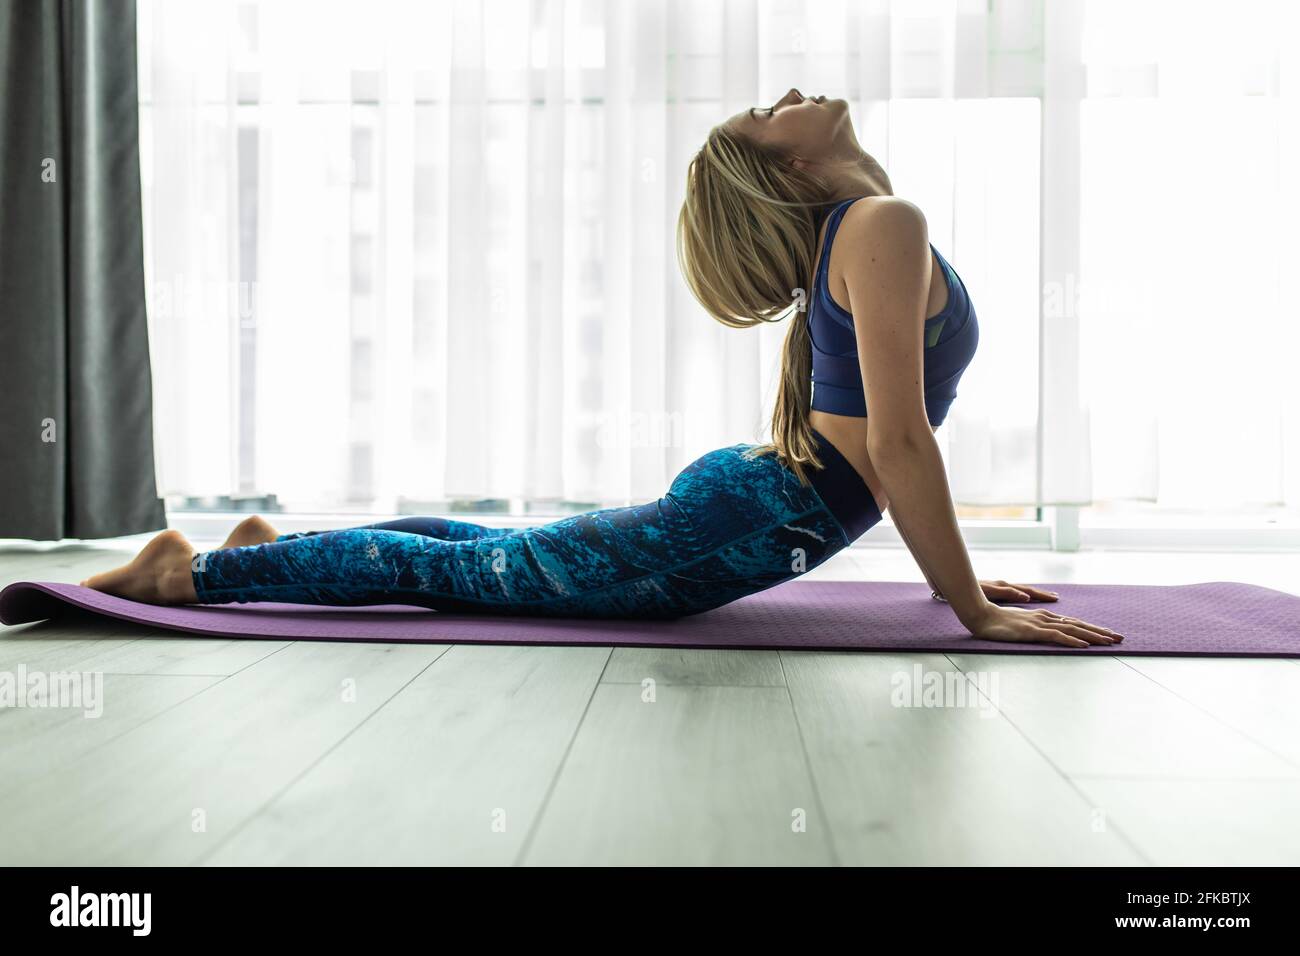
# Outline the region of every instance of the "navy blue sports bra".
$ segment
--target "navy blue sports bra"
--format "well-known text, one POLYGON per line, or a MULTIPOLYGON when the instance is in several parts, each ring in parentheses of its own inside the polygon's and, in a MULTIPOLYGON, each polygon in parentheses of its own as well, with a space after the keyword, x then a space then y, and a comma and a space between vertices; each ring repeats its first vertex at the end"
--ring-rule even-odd
MULTIPOLYGON (((827 283, 827 268, 834 237, 845 212, 855 199, 840 202, 829 214, 829 222, 817 268, 808 319, 812 350, 813 410, 854 417, 867 417, 867 412, 852 315, 832 300, 827 283)), ((943 311, 925 321, 924 356, 924 398, 927 417, 932 427, 942 424, 956 395, 956 385, 975 355, 979 338, 978 321, 968 293, 954 269, 931 243, 930 247, 944 270, 949 299, 943 311)))

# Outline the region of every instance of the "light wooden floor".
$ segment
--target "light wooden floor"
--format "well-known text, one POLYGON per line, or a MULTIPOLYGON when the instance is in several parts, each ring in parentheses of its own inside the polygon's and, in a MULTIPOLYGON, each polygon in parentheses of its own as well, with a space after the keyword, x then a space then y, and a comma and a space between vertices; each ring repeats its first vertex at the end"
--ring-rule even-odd
MULTIPOLYGON (((104 674, 104 714, 95 720, 70 709, 0 708, 0 864, 554 863, 672 864, 1300 864, 1300 665, 1298 661, 1031 657, 485 646, 399 645, 188 639, 121 623, 96 626, 37 625, 0 632, 0 671, 90 671, 104 674), (890 701, 894 682, 918 666, 988 690, 970 706, 898 707, 890 701)), ((980 576, 1043 583, 1071 581, 1169 583, 1235 579, 1294 591, 1295 555, 1041 553, 975 552, 980 576)), ((0 579, 74 580, 124 560, 129 551, 66 547, 0 551, 0 579)), ((815 576, 841 579, 922 580, 906 551, 867 549, 841 554, 815 576)))

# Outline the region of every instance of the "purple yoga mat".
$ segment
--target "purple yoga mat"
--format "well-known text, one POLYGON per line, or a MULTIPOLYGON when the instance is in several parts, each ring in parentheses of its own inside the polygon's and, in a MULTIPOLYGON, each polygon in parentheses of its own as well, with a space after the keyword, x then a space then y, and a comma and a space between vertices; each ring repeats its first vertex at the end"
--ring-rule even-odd
POLYGON ((1060 593, 1060 601, 1016 606, 1050 608, 1124 633, 1123 644, 1079 649, 985 641, 971 638, 947 605, 932 599, 926 585, 900 582, 793 581, 740 600, 717 610, 671 622, 592 620, 453 615, 404 606, 340 608, 282 604, 159 607, 128 601, 71 584, 19 582, 0 590, 0 622, 13 625, 56 617, 69 606, 150 626, 213 637, 401 642, 668 646, 672 647, 861 650, 900 652, 945 652, 1300 657, 1300 596, 1245 583, 1217 582, 1177 586, 1056 584, 1036 585, 1060 593))

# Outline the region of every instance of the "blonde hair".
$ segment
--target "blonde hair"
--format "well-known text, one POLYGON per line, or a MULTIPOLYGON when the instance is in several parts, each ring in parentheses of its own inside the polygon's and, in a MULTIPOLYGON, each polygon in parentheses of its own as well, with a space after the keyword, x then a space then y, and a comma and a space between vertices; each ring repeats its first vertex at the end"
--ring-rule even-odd
POLYGON ((676 242, 679 265, 692 294, 715 320, 731 328, 746 328, 791 317, 783 348, 780 381, 771 422, 771 442, 754 449, 755 454, 774 453, 807 485, 806 467, 820 468, 810 421, 812 359, 807 307, 814 277, 820 220, 816 213, 833 201, 828 188, 817 178, 789 164, 782 155, 720 125, 711 130, 705 143, 688 166, 686 196, 678 218, 676 242))

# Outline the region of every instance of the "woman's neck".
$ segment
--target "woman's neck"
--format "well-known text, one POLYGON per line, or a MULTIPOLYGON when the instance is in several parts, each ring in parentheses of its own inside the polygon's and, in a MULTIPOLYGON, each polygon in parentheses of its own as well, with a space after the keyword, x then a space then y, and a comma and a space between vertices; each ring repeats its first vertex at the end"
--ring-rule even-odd
POLYGON ((872 156, 861 151, 858 156, 843 165, 836 166, 832 184, 833 199, 839 200, 869 196, 894 195, 892 185, 886 172, 872 156))

